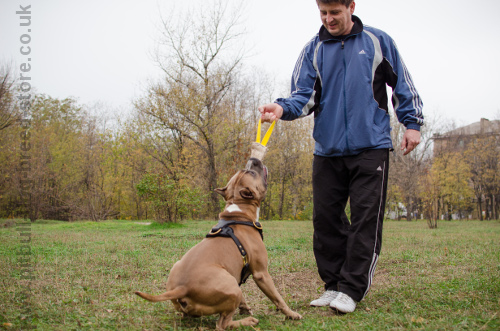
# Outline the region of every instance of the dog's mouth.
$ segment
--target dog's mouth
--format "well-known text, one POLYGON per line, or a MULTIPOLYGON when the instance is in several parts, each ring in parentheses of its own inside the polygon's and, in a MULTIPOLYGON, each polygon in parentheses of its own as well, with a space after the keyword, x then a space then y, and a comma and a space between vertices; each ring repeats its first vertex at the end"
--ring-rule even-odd
POLYGON ((266 185, 267 188, 268 178, 268 171, 267 167, 263 164, 261 160, 254 158, 250 158, 250 159, 247 163, 244 171, 253 172, 254 174, 258 174, 257 173, 261 175, 265 185, 266 185))

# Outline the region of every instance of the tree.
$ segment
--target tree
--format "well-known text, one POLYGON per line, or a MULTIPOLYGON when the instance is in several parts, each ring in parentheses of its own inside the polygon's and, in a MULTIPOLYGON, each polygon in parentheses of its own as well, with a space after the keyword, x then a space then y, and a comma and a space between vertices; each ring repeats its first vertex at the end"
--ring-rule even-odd
POLYGON ((15 80, 13 77, 13 72, 10 66, 4 64, 0 66, 0 131, 1 131, 12 125, 19 117, 18 110, 14 97, 14 88, 15 80))
POLYGON ((19 153, 19 147, 21 142, 20 135, 20 131, 18 125, 14 125, 0 132, 0 217, 4 218, 17 216, 17 209, 19 198, 17 187, 20 184, 15 180, 19 180, 19 164, 21 159, 19 153))
MULTIPOLYGON (((78 105, 76 101, 70 98, 61 100, 42 95, 36 95, 31 106, 31 125, 29 130, 30 140, 29 171, 27 175, 19 171, 13 173, 10 188, 15 196, 19 196, 28 181, 30 194, 29 216, 32 221, 40 218, 64 220, 82 219, 103 220, 117 215, 115 192, 119 190, 119 175, 116 170, 119 163, 114 162, 113 147, 114 142, 109 131, 99 125, 104 123, 102 118, 91 115, 88 108, 78 105)), ((12 145, 19 146, 19 142, 13 140, 12 145)))
MULTIPOLYGON (((78 117, 79 109, 71 99, 60 100, 40 95, 32 98, 33 102, 30 111, 30 129, 22 133, 22 128, 16 126, 16 134, 10 142, 10 146, 16 149, 15 160, 21 160, 19 134, 29 135, 30 152, 26 161, 21 167, 25 167, 27 171, 20 171, 19 165, 11 173, 8 193, 18 198, 28 189, 30 199, 27 214, 32 221, 42 217, 52 219, 69 218, 65 197, 72 197, 77 180, 78 167, 72 166, 83 164, 77 160, 73 160, 79 156, 78 136, 79 128, 78 117)), ((15 210, 11 211, 16 214, 15 210)))
MULTIPOLYGON (((89 219, 95 221, 105 220, 119 215, 116 198, 121 186, 121 177, 119 173, 120 165, 113 152, 115 143, 111 130, 107 129, 105 125, 106 119, 99 115, 92 114, 90 109, 87 108, 82 111, 81 118, 81 131, 78 138, 81 149, 79 153, 84 161, 80 168, 81 172, 77 190, 79 199, 74 199, 71 208, 74 217, 89 219)), ((96 105, 95 107, 102 108, 102 106, 96 105)))
POLYGON ((454 213, 461 218, 472 210, 472 201, 473 191, 469 185, 470 169, 467 163, 464 159, 461 153, 452 152, 442 153, 435 157, 430 167, 426 168, 425 174, 420 179, 420 196, 422 208, 430 228, 437 228, 437 221, 443 213, 450 221, 454 213))
POLYGON ((500 159, 499 137, 494 135, 492 136, 478 137, 470 142, 464 154, 466 160, 471 170, 471 175, 470 179, 478 206, 479 216, 480 220, 484 220, 482 212, 484 209, 486 219, 494 218, 498 220, 499 201, 498 197, 500 193, 500 169, 499 165, 500 159), (483 202, 488 205, 483 206, 483 202))
POLYGON ((123 121, 119 120, 118 126, 118 130, 114 132, 112 151, 116 163, 119 168, 117 179, 121 185, 119 187, 117 192, 115 192, 116 196, 117 209, 119 213, 119 217, 124 218, 147 219, 149 215, 146 203, 145 198, 140 196, 137 191, 137 185, 145 174, 150 170, 153 162, 153 158, 145 152, 141 137, 143 137, 142 132, 135 122, 131 120, 123 121))
POLYGON ((140 196, 144 197, 152 206, 155 216, 155 220, 161 223, 166 222, 170 222, 174 223, 179 221, 185 215, 189 214, 189 211, 195 209, 203 199, 203 194, 196 187, 192 188, 184 181, 175 181, 166 176, 155 174, 145 174, 141 180, 137 185, 137 190, 140 196))
POLYGON ((465 161, 462 154, 452 152, 443 154, 438 157, 436 157, 433 163, 433 167, 438 177, 439 185, 441 189, 440 197, 442 210, 447 216, 448 219, 451 219, 453 213, 462 216, 471 210, 472 195, 472 191, 469 185, 470 169, 468 165, 465 161))
POLYGON ((236 42, 241 34, 237 30, 239 15, 228 10, 228 5, 220 1, 207 8, 203 6, 197 9, 195 14, 191 13, 181 18, 185 19, 175 25, 175 19, 163 20, 163 36, 157 52, 157 62, 164 74, 163 81, 150 86, 147 96, 135 104, 146 122, 155 124, 169 142, 169 148, 175 148, 184 140, 190 140, 201 153, 204 164, 206 186, 211 195, 210 203, 212 214, 217 215, 220 209, 217 194, 213 191, 218 185, 218 176, 221 171, 217 163, 217 156, 227 152, 236 145, 235 134, 246 118, 237 116, 234 109, 229 108, 228 96, 234 87, 243 55, 241 48, 237 48, 236 42), (234 122, 228 123, 229 118, 234 122))
POLYGON ((431 168, 426 170, 424 175, 420 179, 421 204, 422 210, 427 221, 428 225, 430 229, 435 229, 438 227, 438 223, 440 212, 440 197, 441 193, 440 186, 440 182, 435 170, 431 168))
POLYGON ((431 118, 426 118, 426 124, 421 127, 421 143, 409 154, 404 156, 400 148, 401 143, 405 130, 404 126, 398 122, 396 116, 391 116, 391 125, 392 129, 391 133, 394 149, 390 163, 389 172, 389 176, 388 197, 398 198, 402 201, 389 201, 388 207, 393 206, 397 209, 400 203, 404 205, 407 212, 407 220, 411 221, 418 212, 419 200, 419 189, 418 180, 423 174, 424 169, 431 156, 430 152, 432 144, 431 136, 432 137, 435 121, 431 118))
POLYGON ((312 161, 314 146, 312 135, 313 122, 312 117, 305 118, 291 122, 281 121, 274 131, 273 135, 268 146, 269 150, 266 159, 266 163, 271 172, 268 192, 264 201, 262 213, 269 219, 271 218, 284 219, 290 218, 295 219, 308 219, 312 218, 312 187, 311 183, 312 175, 312 161))

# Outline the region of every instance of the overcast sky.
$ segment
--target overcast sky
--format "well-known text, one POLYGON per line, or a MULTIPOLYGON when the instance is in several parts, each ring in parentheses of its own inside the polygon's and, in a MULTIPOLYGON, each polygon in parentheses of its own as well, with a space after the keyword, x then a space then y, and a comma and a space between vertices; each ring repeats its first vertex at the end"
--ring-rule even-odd
MULTIPOLYGON (((13 61, 17 68, 28 59, 20 54, 21 36, 27 33, 31 38, 29 42, 32 85, 40 92, 58 98, 73 97, 86 104, 102 102, 115 109, 130 109, 130 101, 142 95, 147 80, 159 76, 159 71, 151 56, 159 33, 157 27, 161 11, 165 16, 174 7, 194 6, 201 0, 88 0, 84 1, 64 0, 12 1, 0 0, 0 62, 13 61), (31 4, 31 27, 21 27, 18 10, 31 4)), ((358 0, 355 13, 366 24, 382 29, 394 38, 424 102, 424 114, 438 114, 444 121, 454 120, 457 125, 464 125, 479 121, 481 117, 500 120, 500 21, 497 17, 500 12, 500 0, 461 1, 455 0, 358 0)), ((251 52, 256 55, 246 60, 246 64, 260 67, 274 75, 279 83, 288 81, 299 53, 307 41, 318 31, 321 24, 315 0, 247 0, 244 14, 247 44, 253 45, 251 52)))

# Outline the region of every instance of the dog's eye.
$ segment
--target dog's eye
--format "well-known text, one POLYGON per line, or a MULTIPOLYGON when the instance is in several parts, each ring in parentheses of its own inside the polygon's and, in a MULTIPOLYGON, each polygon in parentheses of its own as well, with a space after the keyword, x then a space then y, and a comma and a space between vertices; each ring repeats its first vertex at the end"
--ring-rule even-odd
POLYGON ((255 171, 251 170, 247 170, 247 173, 251 174, 253 177, 256 177, 257 173, 255 171))

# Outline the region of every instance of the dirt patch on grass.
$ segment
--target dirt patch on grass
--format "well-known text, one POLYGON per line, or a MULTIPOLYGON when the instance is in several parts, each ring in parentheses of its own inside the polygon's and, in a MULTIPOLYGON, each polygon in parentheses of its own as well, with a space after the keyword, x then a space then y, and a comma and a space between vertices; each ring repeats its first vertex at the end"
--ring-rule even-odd
POLYGON ((7 220, 5 221, 1 223, 0 222, 0 227, 7 228, 8 228, 12 227, 16 225, 16 222, 13 220, 7 220))
MULTIPOLYGON (((304 307, 308 306, 310 302, 323 292, 323 284, 316 271, 306 271, 277 275, 271 275, 277 289, 289 306, 293 309, 297 309, 297 307, 304 307)), ((254 312, 273 314, 282 314, 277 312, 274 305, 257 286, 254 280, 251 277, 246 283, 241 286, 242 290, 247 302, 254 312)))
MULTIPOLYGON (((291 307, 308 307, 310 302, 320 296, 324 291, 324 283, 320 278, 316 270, 306 271, 275 275, 271 275, 276 287, 287 303, 291 307)), ((246 284, 242 284, 242 291, 248 303, 254 311, 263 311, 274 312, 275 307, 271 302, 258 287, 251 277, 246 284)), ((387 288, 404 284, 405 277, 391 275, 388 269, 380 269, 375 273, 371 292, 376 292, 387 288)), ((331 315, 330 309, 325 309, 325 315, 331 315)))

